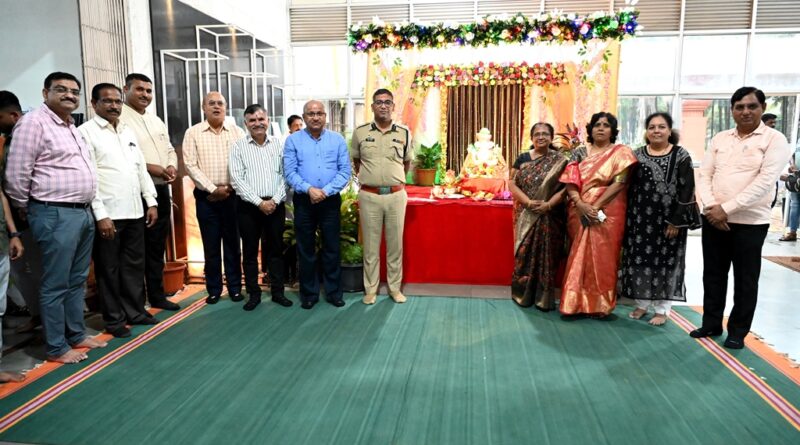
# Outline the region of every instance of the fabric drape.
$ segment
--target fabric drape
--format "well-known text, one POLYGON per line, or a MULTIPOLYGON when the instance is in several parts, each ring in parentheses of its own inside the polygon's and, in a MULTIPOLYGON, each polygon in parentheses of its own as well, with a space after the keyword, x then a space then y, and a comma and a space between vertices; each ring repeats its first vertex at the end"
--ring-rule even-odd
POLYGON ((464 86, 447 88, 447 111, 446 128, 447 168, 459 172, 467 153, 467 147, 476 141, 476 133, 483 127, 488 128, 493 136, 493 141, 502 147, 506 161, 518 158, 520 153, 524 130, 523 125, 524 87, 520 85, 503 85, 485 86, 464 86))

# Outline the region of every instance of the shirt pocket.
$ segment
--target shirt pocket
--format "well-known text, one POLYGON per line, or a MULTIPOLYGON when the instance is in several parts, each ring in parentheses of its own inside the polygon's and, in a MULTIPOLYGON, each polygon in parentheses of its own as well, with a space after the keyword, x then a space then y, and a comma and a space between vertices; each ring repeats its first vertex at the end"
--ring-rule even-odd
POLYGON ((756 147, 750 147, 744 150, 736 160, 736 165, 743 170, 759 170, 763 162, 764 154, 763 148, 758 146, 756 147))

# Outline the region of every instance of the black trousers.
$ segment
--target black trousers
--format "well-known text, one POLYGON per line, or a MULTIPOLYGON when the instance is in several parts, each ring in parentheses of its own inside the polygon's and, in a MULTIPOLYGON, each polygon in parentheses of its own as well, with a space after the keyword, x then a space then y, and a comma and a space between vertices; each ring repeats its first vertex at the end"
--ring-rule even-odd
POLYGON ((750 330, 757 303, 758 287, 761 265, 761 251, 770 225, 728 224, 731 230, 726 232, 715 228, 703 217, 702 241, 704 266, 703 276, 704 292, 704 305, 703 326, 712 329, 722 328, 723 314, 725 309, 729 269, 733 265, 734 286, 733 307, 728 322, 728 335, 737 338, 744 338, 750 330))
POLYGON ((244 271, 246 290, 250 298, 260 297, 258 257, 259 242, 261 242, 262 257, 270 279, 271 293, 273 297, 284 295, 284 267, 282 254, 283 250, 283 235, 285 228, 285 219, 286 209, 284 203, 279 204, 273 213, 266 215, 255 205, 240 199, 238 206, 239 231, 242 242, 242 263, 244 271))
POLYGON ((223 257, 224 259, 224 270, 229 294, 241 293, 241 258, 237 216, 237 209, 238 199, 233 193, 225 200, 213 202, 207 200, 209 193, 195 188, 193 193, 196 201, 196 213, 203 243, 205 264, 204 269, 207 292, 211 295, 221 295, 223 286, 222 275, 223 257))
MULTIPOLYGON (((147 299, 151 305, 165 301, 165 297, 163 287, 163 278, 164 260, 167 238, 170 230, 171 206, 169 184, 159 184, 155 186, 157 194, 158 214, 157 222, 151 227, 145 229, 145 287, 147 299)), ((145 202, 144 209, 148 208, 145 202)))
POLYGON ((107 328, 111 329, 123 326, 128 322, 138 321, 147 316, 144 306, 145 226, 144 218, 114 221, 116 233, 114 239, 105 239, 98 235, 94 239, 94 262, 96 279, 105 323, 107 328))
POLYGON ((321 234, 321 247, 320 260, 322 264, 322 277, 327 301, 338 301, 342 299, 340 254, 340 216, 341 196, 337 193, 316 204, 312 204, 308 195, 303 193, 295 193, 293 197, 294 209, 294 219, 299 259, 299 271, 300 297, 301 301, 315 302, 319 300, 320 285, 317 265, 316 244, 316 233, 318 228, 321 234))

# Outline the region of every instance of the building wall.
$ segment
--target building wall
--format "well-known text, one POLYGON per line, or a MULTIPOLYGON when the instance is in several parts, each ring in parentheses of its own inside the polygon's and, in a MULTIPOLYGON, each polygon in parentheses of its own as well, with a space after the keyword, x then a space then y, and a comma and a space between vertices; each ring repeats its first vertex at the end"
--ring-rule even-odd
MULTIPOLYGON (((3 43, 0 47, 0 59, 3 67, 0 71, 0 89, 10 90, 19 97, 23 109, 38 107, 43 101, 41 92, 43 88, 43 80, 50 72, 59 71, 71 73, 83 82, 83 75, 78 4, 77 0, 38 0, 34 1, 0 0, 0 28, 4 36, 3 43)), ((82 114, 86 109, 86 94, 77 112, 82 114)))

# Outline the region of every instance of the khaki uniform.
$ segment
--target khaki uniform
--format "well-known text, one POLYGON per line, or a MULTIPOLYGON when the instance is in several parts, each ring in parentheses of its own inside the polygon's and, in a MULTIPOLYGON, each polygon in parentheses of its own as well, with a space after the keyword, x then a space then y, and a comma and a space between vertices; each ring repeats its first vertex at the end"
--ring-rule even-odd
POLYGON ((404 162, 410 162, 412 158, 411 134, 408 128, 402 125, 395 124, 383 134, 374 123, 367 123, 355 129, 351 142, 351 156, 361 162, 358 178, 362 188, 359 192, 359 210, 363 241, 365 294, 377 294, 380 278, 380 245, 382 235, 385 229, 387 260, 387 279, 390 296, 401 291, 402 271, 403 231, 407 198, 407 194, 403 187, 406 177, 404 162))

